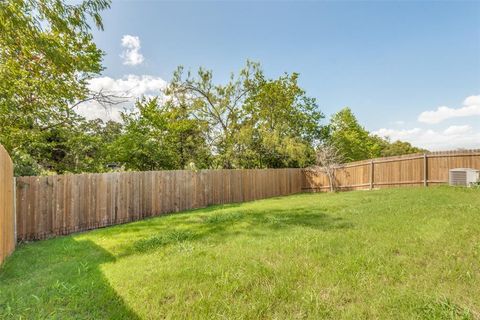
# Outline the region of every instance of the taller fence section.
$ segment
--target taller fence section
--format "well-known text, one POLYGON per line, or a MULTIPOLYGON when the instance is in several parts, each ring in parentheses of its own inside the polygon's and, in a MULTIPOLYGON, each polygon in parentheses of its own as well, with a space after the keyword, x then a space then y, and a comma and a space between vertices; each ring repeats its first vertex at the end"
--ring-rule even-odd
MULTIPOLYGON (((340 190, 356 190, 393 187, 406 186, 424 186, 448 183, 449 170, 456 168, 469 168, 480 169, 480 150, 469 150, 465 151, 436 152, 375 159, 355 162, 342 165, 335 169, 335 185, 340 190)), ((328 191, 330 187, 329 179, 325 173, 318 170, 305 169, 303 173, 302 188, 303 191, 328 191)))
POLYGON ((13 170, 13 164, 8 154, 2 145, 0 145, 0 265, 8 255, 13 252, 16 244, 15 233, 15 213, 14 209, 13 170))
POLYGON ((17 205, 17 239, 22 240, 33 240, 127 222, 167 213, 203 207, 214 204, 222 204, 247 201, 301 192, 302 169, 266 169, 264 170, 202 170, 197 172, 180 170, 176 171, 133 172, 98 174, 63 175, 38 177, 21 177, 16 179, 17 205))

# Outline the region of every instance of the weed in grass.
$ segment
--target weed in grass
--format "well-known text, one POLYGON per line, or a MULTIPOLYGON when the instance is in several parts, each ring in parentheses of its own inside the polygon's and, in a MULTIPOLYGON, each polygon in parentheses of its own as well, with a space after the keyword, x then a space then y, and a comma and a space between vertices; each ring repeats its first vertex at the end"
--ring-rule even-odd
POLYGON ((203 217, 203 221, 208 224, 233 223, 243 219, 245 216, 245 214, 238 212, 235 212, 231 213, 221 213, 215 214, 208 216, 203 217))
POLYGON ((424 319, 430 319, 434 320, 439 319, 452 319, 471 320, 475 319, 471 311, 470 312, 467 308, 463 308, 457 305, 452 302, 447 298, 443 298, 431 301, 424 304, 420 310, 419 309, 420 313, 424 319))
POLYGON ((160 247, 172 244, 178 244, 178 243, 194 239, 197 235, 191 231, 183 230, 173 230, 165 233, 161 234, 154 235, 148 238, 137 241, 133 244, 133 248, 135 252, 145 252, 151 250, 156 249, 160 247))

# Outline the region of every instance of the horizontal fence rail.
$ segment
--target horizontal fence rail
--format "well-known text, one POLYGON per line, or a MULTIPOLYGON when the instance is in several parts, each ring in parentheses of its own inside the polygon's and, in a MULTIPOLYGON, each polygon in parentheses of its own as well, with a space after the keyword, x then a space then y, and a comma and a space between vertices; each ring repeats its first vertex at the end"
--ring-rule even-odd
POLYGON ((16 179, 17 240, 34 240, 128 222, 172 212, 205 207, 209 205, 240 202, 292 194, 301 192, 302 174, 301 169, 272 169, 248 170, 239 170, 163 171, 45 176, 41 177, 21 177, 16 179))
POLYGON ((0 265, 6 257, 12 253, 16 245, 15 236, 15 215, 14 213, 13 166, 12 162, 8 154, 2 145, 0 145, 0 265))
MULTIPOLYGON (((335 185, 338 190, 357 190, 406 186, 424 186, 448 183, 449 170, 456 168, 469 168, 480 169, 480 150, 467 150, 465 151, 435 152, 424 154, 417 154, 367 160, 349 163, 340 166, 335 169, 335 185)), ((330 184, 327 174, 320 170, 304 169, 302 183, 302 191, 310 192, 327 191, 330 189, 330 184)))

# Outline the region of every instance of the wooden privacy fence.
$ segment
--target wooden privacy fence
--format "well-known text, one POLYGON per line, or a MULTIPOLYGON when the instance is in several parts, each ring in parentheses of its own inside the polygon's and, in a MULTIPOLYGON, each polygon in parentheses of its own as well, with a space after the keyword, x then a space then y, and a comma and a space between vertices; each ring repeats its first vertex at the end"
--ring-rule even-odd
MULTIPOLYGON (((356 190, 405 186, 424 186, 448 183, 449 170, 455 168, 471 168, 480 169, 480 150, 469 150, 467 151, 436 152, 375 159, 349 163, 338 167, 335 171, 335 181, 336 187, 340 190, 356 190)), ((328 191, 330 187, 329 181, 326 174, 317 170, 304 169, 302 184, 302 191, 328 191)))
POLYGON ((2 145, 0 145, 0 265, 6 257, 14 250, 16 242, 15 237, 15 216, 14 212, 13 167, 12 162, 8 154, 2 145))
MULTIPOLYGON (((330 188, 326 173, 305 169, 252 169, 248 170, 159 171, 47 176, 39 177, 21 177, 16 179, 16 234, 18 240, 33 240, 137 220, 166 213, 204 207, 209 205, 248 201, 276 196, 288 195, 304 191, 325 191, 330 188)), ((424 186, 448 182, 449 169, 461 167, 480 168, 480 150, 472 151, 420 154, 360 161, 343 165, 336 169, 336 185, 341 190, 369 189, 402 186, 424 186)), ((11 206, 6 205, 7 209, 0 209, 2 257, 12 250, 13 228, 15 222, 8 210, 11 206)), ((0 173, 0 185, 5 186, 0 196, 0 203, 12 198, 11 182, 11 161, 2 148, 4 154, 0 161, 0 171, 10 173, 8 177, 4 173, 0 173)))
POLYGON ((16 179, 17 233, 17 240, 33 240, 111 225, 123 223, 171 212, 204 207, 214 204, 221 204, 247 201, 297 193, 301 191, 301 169, 275 169, 255 170, 203 170, 198 172, 181 170, 173 171, 132 172, 97 174, 64 175, 37 177, 21 177, 16 179))

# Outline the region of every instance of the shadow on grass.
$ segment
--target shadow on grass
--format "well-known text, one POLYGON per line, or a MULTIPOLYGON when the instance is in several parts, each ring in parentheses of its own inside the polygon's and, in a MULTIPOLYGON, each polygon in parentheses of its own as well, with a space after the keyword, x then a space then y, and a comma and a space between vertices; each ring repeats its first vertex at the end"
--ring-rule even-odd
POLYGON ((114 256, 90 240, 77 241, 71 236, 42 241, 21 246, 16 251, 6 262, 0 271, 0 318, 14 318, 37 319, 53 318, 64 319, 140 319, 135 313, 116 292, 102 272, 102 264, 114 263, 116 258, 155 250, 185 242, 206 241, 220 243, 233 240, 237 237, 257 237, 280 236, 290 229, 313 233, 352 228, 352 224, 342 218, 334 217, 317 209, 298 208, 286 210, 276 209, 257 209, 243 208, 239 205, 220 206, 184 213, 111 228, 107 231, 98 231, 108 237, 110 233, 127 232, 140 232, 145 234, 142 238, 121 248, 118 255, 114 256))
POLYGON ((37 243, 21 246, 6 262, 0 270, 0 319, 7 319, 11 318, 40 319, 140 319, 136 315, 110 285, 100 269, 101 264, 112 262, 116 259, 108 252, 91 241, 87 240, 77 241, 70 237, 65 237, 60 239, 48 240, 37 243))
MULTIPOLYGON (((156 232, 145 237, 124 248, 119 256, 123 256, 155 250, 162 247, 188 241, 196 241, 208 238, 212 240, 226 241, 238 236, 262 237, 291 228, 305 228, 315 232, 321 232, 332 230, 353 228, 353 224, 338 217, 334 217, 319 211, 305 208, 284 210, 232 210, 228 207, 229 211, 209 214, 203 210, 201 214, 180 217, 170 220, 161 227, 153 227, 156 232)), ((150 224, 139 228, 153 228, 150 224)), ((215 210, 208 210, 209 213, 215 210)))

